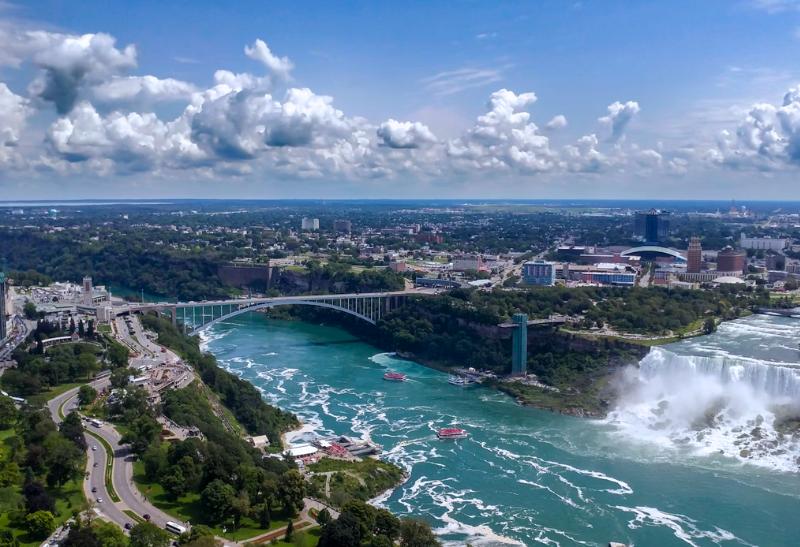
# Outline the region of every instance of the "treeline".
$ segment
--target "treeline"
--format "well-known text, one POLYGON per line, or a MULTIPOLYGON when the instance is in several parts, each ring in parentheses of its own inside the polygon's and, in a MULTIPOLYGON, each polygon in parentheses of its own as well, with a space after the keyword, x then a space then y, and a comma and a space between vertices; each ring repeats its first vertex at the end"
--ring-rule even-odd
MULTIPOLYGON (((142 289, 150 293, 173 296, 185 300, 227 297, 231 292, 231 288, 224 286, 217 276, 217 265, 222 259, 210 251, 193 250, 180 251, 155 244, 146 234, 139 234, 133 231, 116 238, 93 241, 82 238, 80 234, 64 232, 50 233, 32 231, 0 230, 0 239, 3 243, 0 253, 0 261, 5 260, 11 269, 25 272, 33 270, 53 279, 80 282, 84 276, 89 275, 99 282, 116 284, 136 290, 142 289)), ((24 279, 33 278, 26 273, 24 279)))
POLYGON ((323 264, 317 261, 308 261, 303 271, 288 271, 279 275, 275 288, 281 293, 296 293, 300 292, 315 293, 323 292, 342 293, 391 291, 403 290, 405 284, 403 276, 387 268, 376 268, 368 267, 359 271, 353 269, 352 263, 333 261, 323 264))
POLYGON ((70 413, 58 428, 53 422, 47 410, 26 406, 18 410, 10 398, 0 395, 0 435, 3 439, 0 449, 0 524, 0 545, 14 545, 18 542, 39 542, 49 536, 59 523, 63 522, 74 512, 84 508, 81 483, 86 447, 81 421, 77 413, 70 413))
POLYGON ((281 410, 266 403, 257 389, 251 384, 226 371, 219 367, 213 355, 201 352, 196 340, 185 336, 167 320, 153 315, 147 315, 142 318, 143 326, 157 333, 159 343, 171 348, 180 354, 187 362, 193 366, 205 384, 217 394, 222 402, 245 428, 250 435, 267 435, 273 445, 280 446, 280 434, 300 425, 297 419, 293 414, 281 410))

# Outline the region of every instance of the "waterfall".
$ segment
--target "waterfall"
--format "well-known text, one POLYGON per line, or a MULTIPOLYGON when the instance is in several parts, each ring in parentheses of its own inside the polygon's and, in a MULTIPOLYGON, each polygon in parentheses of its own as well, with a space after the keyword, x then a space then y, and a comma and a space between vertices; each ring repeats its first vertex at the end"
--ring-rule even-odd
POLYGON ((620 399, 606 421, 629 440, 682 451, 688 450, 704 457, 721 456, 789 471, 800 471, 800 432, 797 428, 787 431, 786 424, 791 424, 800 417, 800 367, 792 363, 767 361, 752 357, 736 356, 708 347, 700 348, 702 355, 681 353, 661 347, 654 347, 641 361, 638 367, 627 369, 620 399))
POLYGON ((800 367, 794 364, 776 363, 749 358, 722 356, 681 355, 660 347, 654 347, 640 363, 640 378, 645 381, 655 381, 660 378, 672 378, 689 381, 700 376, 717 379, 724 385, 744 384, 748 386, 757 394, 763 394, 774 398, 777 402, 781 400, 788 402, 800 400, 800 367))

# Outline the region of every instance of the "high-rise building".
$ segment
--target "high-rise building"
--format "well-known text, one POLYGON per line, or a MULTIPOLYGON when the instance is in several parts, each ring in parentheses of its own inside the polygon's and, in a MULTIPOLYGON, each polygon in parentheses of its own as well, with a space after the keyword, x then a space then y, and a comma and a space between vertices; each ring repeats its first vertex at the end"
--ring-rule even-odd
POLYGON ((87 276, 83 278, 82 287, 82 302, 84 306, 92 306, 93 302, 93 289, 92 278, 87 276))
POLYGON ((7 333, 7 312, 6 308, 7 290, 5 275, 3 272, 0 272, 0 340, 6 339, 7 333))
POLYGON ((729 246, 718 252, 717 258, 717 271, 722 272, 743 272, 746 266, 746 254, 744 251, 736 250, 729 246))
POLYGON ((339 232, 347 233, 349 234, 352 230, 352 222, 349 220, 335 220, 333 225, 334 231, 339 232))
POLYGON ((525 283, 530 285, 551 286, 555 284, 556 274, 556 264, 538 259, 537 260, 525 262, 523 266, 522 276, 525 283))
POLYGON ((315 231, 319 230, 319 219, 317 218, 303 217, 301 222, 301 226, 302 230, 307 231, 315 231))
POLYGON ((513 314, 512 321, 515 324, 512 337, 512 367, 511 374, 517 376, 524 376, 527 372, 527 324, 528 318, 526 314, 521 313, 513 314))
POLYGON ((687 252, 687 273, 698 273, 701 271, 702 259, 702 249, 699 237, 693 236, 690 241, 687 252))
POLYGON ((669 216, 668 212, 655 209, 636 213, 634 230, 636 236, 644 240, 644 242, 651 244, 656 244, 664 240, 668 236, 670 228, 669 216))

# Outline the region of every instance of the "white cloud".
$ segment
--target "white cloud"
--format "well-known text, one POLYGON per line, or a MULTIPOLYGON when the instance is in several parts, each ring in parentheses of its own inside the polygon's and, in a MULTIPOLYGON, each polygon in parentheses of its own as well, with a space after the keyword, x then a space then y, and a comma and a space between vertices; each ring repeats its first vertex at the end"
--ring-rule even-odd
POLYGON ((616 101, 607 107, 608 115, 602 117, 597 120, 601 123, 610 126, 611 130, 610 141, 617 141, 621 139, 627 126, 633 118, 640 110, 639 104, 635 101, 628 101, 624 103, 616 101))
POLYGON ((503 74, 503 69, 462 68, 454 70, 441 72, 421 80, 426 90, 437 96, 442 97, 458 93, 467 89, 478 87, 482 87, 502 80, 503 74))
POLYGON ((0 82, 0 166, 15 164, 22 159, 16 150, 27 119, 32 110, 27 99, 13 93, 5 83, 0 82))
POLYGON ((252 59, 262 63, 269 71, 282 78, 288 79, 290 73, 294 66, 292 62, 286 57, 278 57, 273 54, 267 44, 262 39, 258 39, 250 46, 245 46, 244 51, 247 56, 252 59))
POLYGON ((546 125, 546 129, 553 131, 559 130, 565 128, 568 124, 566 117, 560 114, 553 117, 546 125))
POLYGON ((429 128, 425 125, 419 122, 401 122, 393 119, 389 119, 381 124, 377 131, 377 135, 382 141, 384 145, 391 148, 404 149, 412 149, 421 147, 436 142, 436 138, 429 128))
POLYGON ((712 162, 734 168, 765 170, 775 170, 800 167, 800 86, 790 89, 784 96, 782 104, 758 103, 753 106, 734 132, 727 130, 721 132, 716 146, 708 150, 706 157, 712 162))
POLYGON ((757 9, 765 11, 771 14, 780 13, 788 11, 800 11, 800 0, 750 0, 751 6, 757 9))
POLYGON ((188 100, 197 90, 193 84, 171 78, 162 79, 149 75, 141 76, 115 77, 92 88, 92 94, 98 100, 104 102, 141 102, 148 103, 165 101, 188 100))

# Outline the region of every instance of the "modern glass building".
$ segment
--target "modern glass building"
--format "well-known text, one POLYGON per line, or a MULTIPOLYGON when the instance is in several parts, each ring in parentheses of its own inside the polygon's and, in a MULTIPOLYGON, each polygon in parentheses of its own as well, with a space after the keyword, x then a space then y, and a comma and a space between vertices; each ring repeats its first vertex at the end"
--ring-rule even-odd
POLYGON ((525 262, 523 266, 523 279, 526 284, 544 286, 551 286, 555 284, 556 274, 556 264, 540 260, 525 262))

